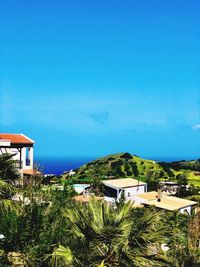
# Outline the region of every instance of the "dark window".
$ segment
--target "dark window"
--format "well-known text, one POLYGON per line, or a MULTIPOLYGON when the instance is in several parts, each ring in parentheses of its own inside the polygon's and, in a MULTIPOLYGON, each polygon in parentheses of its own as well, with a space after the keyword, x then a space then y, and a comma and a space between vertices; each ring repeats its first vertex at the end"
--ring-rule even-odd
POLYGON ((110 197, 117 198, 117 190, 114 189, 109 187, 105 186, 105 191, 104 192, 105 196, 110 197))

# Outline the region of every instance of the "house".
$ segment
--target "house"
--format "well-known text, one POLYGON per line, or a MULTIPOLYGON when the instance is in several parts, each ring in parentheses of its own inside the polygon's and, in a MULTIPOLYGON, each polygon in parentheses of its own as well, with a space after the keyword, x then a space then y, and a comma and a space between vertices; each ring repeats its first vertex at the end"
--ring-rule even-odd
POLYGON ((76 172, 72 170, 69 171, 69 176, 72 176, 76 174, 76 172))
POLYGON ((0 155, 6 153, 12 154, 13 156, 13 160, 16 160, 16 166, 19 170, 21 174, 34 175, 35 171, 33 168, 33 154, 34 152, 33 147, 35 142, 24 134, 16 134, 0 133, 0 155))
POLYGON ((191 214, 192 209, 196 207, 197 206, 197 202, 172 196, 169 196, 160 192, 161 193, 154 191, 150 191, 152 192, 148 192, 136 195, 134 198, 135 203, 139 204, 143 204, 149 206, 154 206, 158 208, 170 211, 178 211, 183 214, 191 214))
POLYGON ((129 178, 124 178, 120 179, 114 179, 102 181, 105 187, 104 195, 107 197, 119 200, 123 191, 124 195, 124 196, 126 200, 132 200, 133 196, 138 194, 145 193, 147 190, 147 184, 143 182, 139 181, 135 179, 129 178))
POLYGON ((166 192, 166 194, 171 195, 175 195, 178 191, 180 187, 178 183, 176 182, 167 181, 164 181, 160 182, 160 185, 162 189, 162 191, 166 192))

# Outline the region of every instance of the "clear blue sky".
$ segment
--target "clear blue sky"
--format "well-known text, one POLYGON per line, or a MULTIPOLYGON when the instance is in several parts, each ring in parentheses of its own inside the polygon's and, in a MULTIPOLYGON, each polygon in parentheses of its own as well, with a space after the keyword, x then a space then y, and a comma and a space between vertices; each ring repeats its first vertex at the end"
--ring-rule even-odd
POLYGON ((61 156, 80 155, 97 156, 124 151, 150 158, 200 158, 200 0, 171 0, 166 1, 154 0, 90 0, 53 0, 42 0, 27 1, 1 0, 0 63, 0 132, 25 133, 36 141, 36 156, 49 155, 61 156))

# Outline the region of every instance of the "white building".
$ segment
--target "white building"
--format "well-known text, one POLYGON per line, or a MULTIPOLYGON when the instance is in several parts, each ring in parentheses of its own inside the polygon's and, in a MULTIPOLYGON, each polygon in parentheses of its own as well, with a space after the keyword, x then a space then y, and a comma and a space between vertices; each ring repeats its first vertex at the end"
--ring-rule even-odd
POLYGON ((133 200, 133 198, 135 195, 147 192, 147 184, 143 182, 139 181, 135 179, 129 178, 124 178, 120 179, 114 179, 102 181, 105 187, 105 191, 104 193, 106 197, 113 198, 117 200, 119 200, 121 196, 122 192, 124 192, 124 196, 126 200, 133 200))
POLYGON ((170 211, 178 211, 183 214, 191 214, 192 209, 196 207, 197 207, 197 202, 172 196, 170 196, 163 194, 164 193, 159 194, 155 191, 150 191, 152 192, 148 192, 134 196, 134 199, 135 203, 139 205, 142 204, 150 206, 154 206, 158 208, 170 211))
POLYGON ((33 152, 34 154, 33 147, 35 142, 31 139, 23 134, 8 134, 0 133, 0 155, 5 153, 12 154, 13 156, 13 160, 16 160, 16 165, 20 172, 19 173, 32 175, 35 171, 33 169, 33 152))

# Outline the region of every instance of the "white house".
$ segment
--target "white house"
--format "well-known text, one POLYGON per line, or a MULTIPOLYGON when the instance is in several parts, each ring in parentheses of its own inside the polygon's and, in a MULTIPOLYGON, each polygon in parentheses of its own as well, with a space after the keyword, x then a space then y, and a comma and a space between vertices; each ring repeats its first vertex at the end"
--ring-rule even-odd
POLYGON ((13 155, 13 160, 17 160, 17 165, 16 165, 19 170, 21 174, 28 174, 30 175, 34 173, 33 166, 33 152, 34 154, 33 147, 35 142, 31 139, 23 134, 16 134, 0 133, 0 155, 4 153, 8 153, 13 155))
POLYGON ((107 180, 103 181, 104 187, 105 185, 105 190, 104 194, 106 197, 113 198, 117 200, 119 200, 122 193, 123 191, 126 200, 132 200, 134 196, 138 194, 145 193, 147 190, 147 184, 143 182, 139 181, 135 179, 129 178, 123 178, 121 179, 115 179, 107 180))
POLYGON ((150 206, 154 206, 158 208, 170 211, 178 211, 183 214, 191 214, 192 209, 196 207, 197 206, 197 202, 172 196, 169 196, 162 193, 159 194, 159 193, 155 191, 150 191, 152 192, 148 192, 141 194, 135 195, 134 198, 135 203, 139 205, 140 204, 142 204, 150 206))

